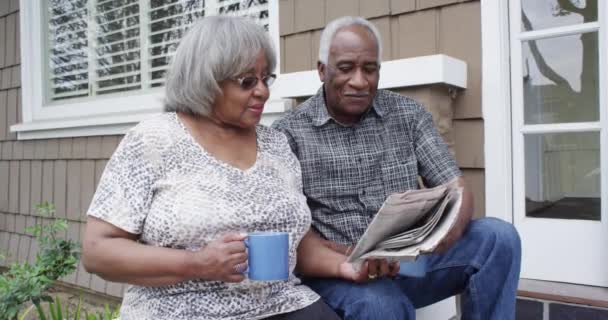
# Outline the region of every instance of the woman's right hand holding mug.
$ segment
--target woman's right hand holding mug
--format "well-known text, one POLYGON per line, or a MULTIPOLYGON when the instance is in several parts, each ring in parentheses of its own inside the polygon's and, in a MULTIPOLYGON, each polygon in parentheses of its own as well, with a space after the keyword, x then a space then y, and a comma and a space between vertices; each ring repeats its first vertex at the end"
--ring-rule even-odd
POLYGON ((247 257, 246 247, 244 241, 248 234, 236 233, 229 233, 221 236, 204 247, 197 251, 192 252, 190 257, 193 263, 192 278, 198 279, 228 282, 242 282, 245 278, 243 271, 246 269, 247 257))

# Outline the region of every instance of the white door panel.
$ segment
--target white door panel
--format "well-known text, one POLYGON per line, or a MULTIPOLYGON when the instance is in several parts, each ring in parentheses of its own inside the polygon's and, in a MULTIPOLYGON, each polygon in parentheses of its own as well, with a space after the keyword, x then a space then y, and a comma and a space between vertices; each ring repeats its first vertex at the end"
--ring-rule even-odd
POLYGON ((556 0, 514 0, 510 2, 510 32, 512 105, 513 221, 521 235, 523 248, 522 277, 543 280, 566 282, 608 287, 608 176, 608 110, 605 96, 607 67, 606 21, 608 8, 604 0, 569 1, 572 6, 563 6, 556 0))

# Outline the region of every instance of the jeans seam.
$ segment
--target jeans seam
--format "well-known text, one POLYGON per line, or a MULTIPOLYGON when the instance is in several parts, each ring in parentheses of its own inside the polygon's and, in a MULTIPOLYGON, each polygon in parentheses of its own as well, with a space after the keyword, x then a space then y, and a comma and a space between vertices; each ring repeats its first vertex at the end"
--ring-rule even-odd
POLYGON ((476 262, 471 262, 473 263, 451 263, 443 264, 427 270, 427 272, 432 272, 437 271, 443 269, 458 267, 469 267, 469 266, 473 267, 478 270, 481 269, 481 264, 480 264, 476 262))
MULTIPOLYGON (((470 303, 473 309, 470 315, 474 315, 479 316, 477 302, 478 301, 477 296, 477 291, 474 279, 472 277, 469 281, 469 285, 468 287, 470 299, 469 303, 470 303)), ((478 319, 476 316, 475 319, 471 319, 474 320, 478 319)))

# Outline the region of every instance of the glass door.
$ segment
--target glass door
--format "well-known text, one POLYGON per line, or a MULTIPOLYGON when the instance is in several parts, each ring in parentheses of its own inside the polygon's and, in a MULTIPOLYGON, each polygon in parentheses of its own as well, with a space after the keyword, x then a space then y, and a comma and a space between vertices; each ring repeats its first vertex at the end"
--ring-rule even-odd
POLYGON ((608 286, 608 213, 607 198, 608 130, 606 92, 607 57, 606 42, 606 0, 515 0, 510 2, 511 66, 513 140, 513 180, 514 222, 522 237, 523 253, 522 278, 526 278, 604 286, 608 286))

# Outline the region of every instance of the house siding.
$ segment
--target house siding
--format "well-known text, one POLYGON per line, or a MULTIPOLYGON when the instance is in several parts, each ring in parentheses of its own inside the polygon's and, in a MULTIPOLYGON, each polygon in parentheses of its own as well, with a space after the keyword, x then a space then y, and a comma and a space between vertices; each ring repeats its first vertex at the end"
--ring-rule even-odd
MULTIPOLYGON (((36 204, 46 201, 54 203, 57 211, 55 216, 67 219, 69 223, 69 229, 60 236, 79 241, 85 225, 85 214, 102 171, 109 158, 120 141, 121 136, 87 137, 18 141, 16 134, 10 131, 10 126, 21 122, 21 84, 19 28, 19 0, 0 0, 0 251, 8 257, 0 264, 6 266, 17 261, 34 261, 38 248, 37 242, 25 232, 25 228, 38 224, 50 224, 53 220, 38 215, 35 209, 36 204)), ((117 296, 121 295, 124 285, 108 282, 86 272, 80 263, 76 272, 62 280, 66 282, 99 292, 117 296)))
MULTIPOLYGON (((429 54, 444 53, 466 61, 468 66, 468 88, 451 97, 447 87, 440 85, 404 88, 397 91, 420 100, 432 113, 440 132, 455 153, 457 161, 473 187, 476 197, 476 215, 481 217, 484 206, 483 135, 483 122, 481 118, 480 80, 481 76, 480 10, 478 1, 422 0, 280 0, 280 47, 282 59, 281 72, 290 72, 315 69, 321 30, 328 21, 345 14, 365 16, 377 25, 383 37, 383 61, 429 54)), ((24 229, 37 223, 49 224, 53 220, 37 215, 34 204, 47 201, 56 205, 56 216, 67 219, 70 227, 62 236, 80 240, 84 231, 87 209, 107 161, 123 136, 87 137, 18 141, 15 133, 9 131, 11 125, 21 122, 21 92, 18 0, 0 0, 0 251, 7 254, 4 266, 17 261, 34 261, 38 246, 24 229)), ((76 272, 62 280, 71 284, 114 296, 121 296, 124 289, 123 284, 109 282, 88 273, 79 265, 76 272)))

